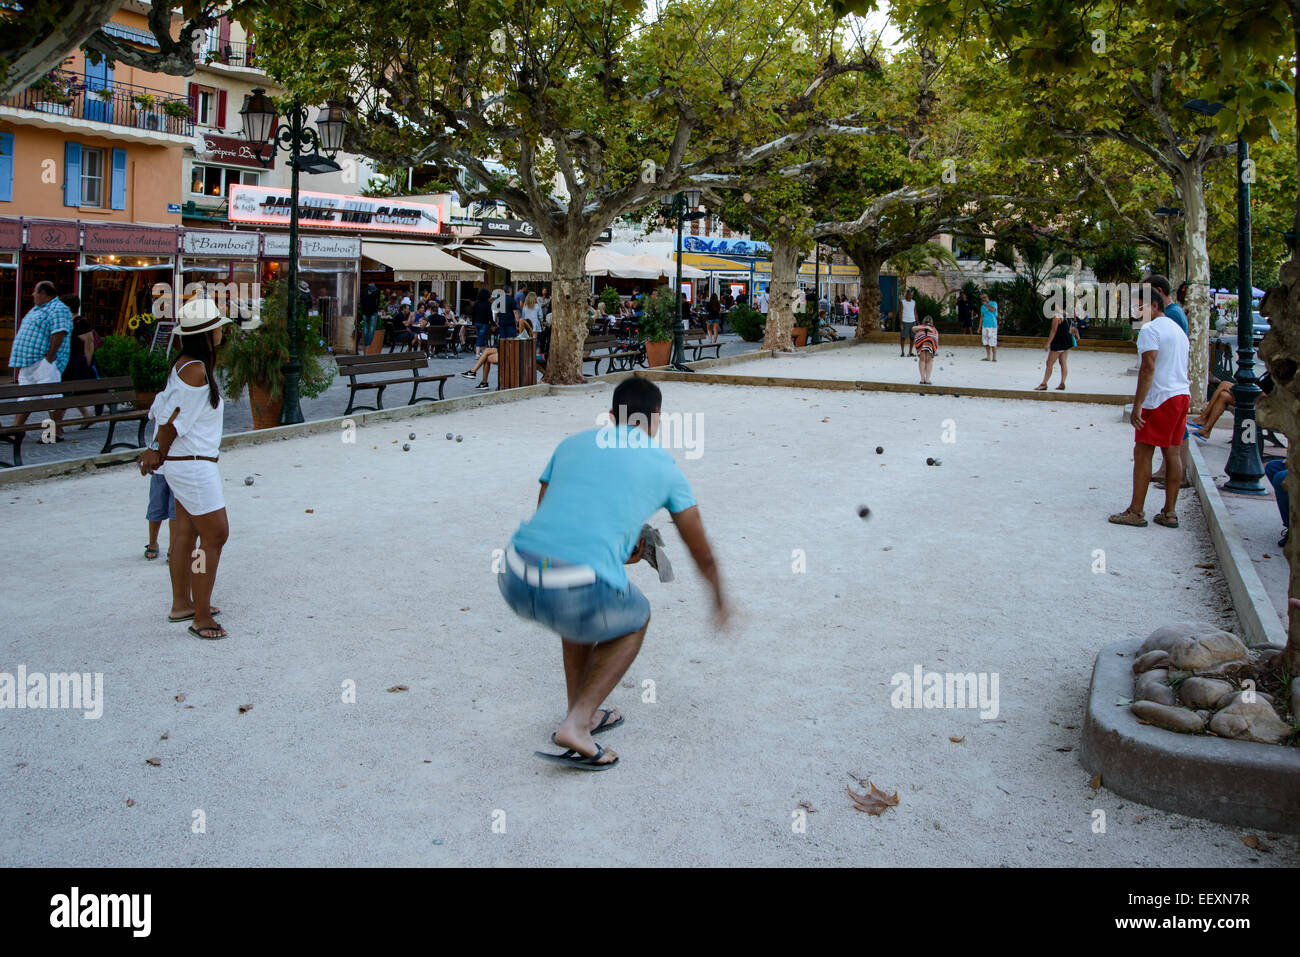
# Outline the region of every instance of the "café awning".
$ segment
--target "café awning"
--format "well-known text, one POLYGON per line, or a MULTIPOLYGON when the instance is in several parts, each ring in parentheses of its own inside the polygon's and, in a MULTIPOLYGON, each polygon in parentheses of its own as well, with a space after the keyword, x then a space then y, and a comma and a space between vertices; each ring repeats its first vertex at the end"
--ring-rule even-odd
POLYGON ((456 280, 467 281, 481 280, 485 274, 483 270, 428 244, 394 243, 362 241, 362 255, 391 268, 394 273, 394 279, 399 282, 456 280))
POLYGON ((543 248, 533 249, 503 249, 485 245, 477 246, 458 246, 457 253, 461 256, 467 256, 473 259, 510 272, 513 281, 544 281, 552 279, 552 267, 549 257, 543 248))

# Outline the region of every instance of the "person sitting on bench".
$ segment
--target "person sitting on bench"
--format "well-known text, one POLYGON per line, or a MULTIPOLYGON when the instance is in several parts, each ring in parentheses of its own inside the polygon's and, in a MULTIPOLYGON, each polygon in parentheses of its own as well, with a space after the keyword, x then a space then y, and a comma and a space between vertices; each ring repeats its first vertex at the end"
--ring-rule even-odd
POLYGON ((485 390, 491 387, 488 381, 492 364, 499 362, 498 355, 498 349, 494 347, 486 347, 479 356, 473 367, 462 374, 462 376, 471 379, 475 378, 480 368, 482 369, 482 380, 475 386, 476 390, 485 390))

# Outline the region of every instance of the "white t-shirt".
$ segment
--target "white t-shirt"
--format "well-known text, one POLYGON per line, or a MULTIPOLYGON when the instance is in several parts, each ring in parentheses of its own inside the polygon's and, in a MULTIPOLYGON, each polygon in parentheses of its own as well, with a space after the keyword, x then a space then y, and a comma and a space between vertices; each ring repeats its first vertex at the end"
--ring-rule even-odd
POLYGON ((1189 339, 1179 325, 1167 316, 1160 315, 1145 325, 1138 333, 1137 342, 1139 354, 1158 349, 1152 383, 1143 404, 1143 409, 1154 409, 1170 398, 1179 395, 1190 395, 1188 370, 1189 356, 1189 339))
POLYGON ((763 291, 758 294, 757 301, 759 313, 766 315, 769 311, 769 297, 767 291, 763 291))
POLYGON ((902 323, 911 323, 915 321, 915 316, 916 304, 914 300, 910 300, 904 299, 901 304, 902 318, 902 323))

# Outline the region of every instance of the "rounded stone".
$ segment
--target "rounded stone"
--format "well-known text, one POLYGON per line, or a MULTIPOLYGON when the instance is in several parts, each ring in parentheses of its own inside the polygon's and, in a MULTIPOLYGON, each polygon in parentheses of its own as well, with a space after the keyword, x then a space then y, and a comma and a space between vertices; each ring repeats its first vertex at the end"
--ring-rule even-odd
POLYGON ((1176 694, 1180 704, 1195 709, 1204 709, 1213 708, 1216 702, 1234 690, 1231 683, 1220 679, 1194 676, 1186 679, 1179 684, 1176 694))
POLYGON ((878 454, 883 454, 884 450, 882 446, 877 446, 875 450, 877 455, 878 454))
POLYGON ((1232 663, 1242 663, 1248 660, 1248 649, 1236 636, 1224 631, 1190 637, 1173 643, 1169 649, 1171 669, 1195 672, 1203 672, 1221 668, 1232 663))
POLYGON ((1155 650, 1139 656, 1134 662, 1132 667, 1135 674, 1139 674, 1160 667, 1165 667, 1168 662, 1168 653, 1161 650, 1155 650))
POLYGON ((456 435, 455 437, 455 441, 458 442, 462 442, 463 440, 463 435, 456 435))
POLYGON ((1173 689, 1167 684, 1168 672, 1163 669, 1154 669, 1138 676, 1135 682, 1133 697, 1135 701, 1142 700, 1155 702, 1171 706, 1177 704, 1173 689))
POLYGON ((1268 744, 1280 744, 1285 742, 1291 734, 1291 727, 1278 716, 1272 705, 1258 697, 1254 702, 1248 703, 1239 699, 1217 713, 1210 721, 1210 730, 1219 736, 1268 744))
POLYGON ((416 433, 412 432, 407 436, 411 440, 415 440, 416 438, 416 433))
MULTIPOLYGON (((1212 707, 1216 711, 1227 708, 1241 699, 1245 692, 1242 690, 1233 689, 1216 701, 1212 707)), ((1257 700, 1261 700, 1265 701, 1271 705, 1275 703, 1273 696, 1267 693, 1256 690, 1253 695, 1257 700)))
POLYGON ((254 484, 254 476, 248 476, 244 479, 244 483, 246 486, 250 486, 254 484))
POLYGON ((1184 708, 1146 700, 1134 702, 1131 706, 1132 713, 1141 720, 1155 726, 1179 733, 1198 733, 1204 729, 1203 719, 1194 712, 1184 708))
POLYGON ((449 433, 446 434, 446 439, 448 440, 452 440, 453 438, 453 434, 449 432, 449 433))
POLYGON ((1173 644, 1185 638, 1193 638, 1208 634, 1216 634, 1222 631, 1220 627, 1212 623, 1200 621, 1184 621, 1170 624, 1157 629, 1144 640, 1138 651, 1139 656, 1154 650, 1169 651, 1173 644))
POLYGON ((410 451, 411 447, 409 443, 404 443, 402 447, 403 452, 404 451, 410 451))

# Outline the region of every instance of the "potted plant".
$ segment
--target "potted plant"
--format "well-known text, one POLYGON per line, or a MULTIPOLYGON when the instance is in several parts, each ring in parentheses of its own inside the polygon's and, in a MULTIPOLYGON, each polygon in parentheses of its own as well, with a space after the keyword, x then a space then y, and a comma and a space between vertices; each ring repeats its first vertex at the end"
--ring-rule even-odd
POLYGON ((648 367, 656 368, 668 365, 671 358, 674 323, 680 322, 680 311, 677 292, 667 286, 659 286, 651 295, 639 324, 638 336, 645 344, 648 367))
POLYGON ((134 108, 144 111, 152 110, 155 104, 155 99, 153 95, 149 93, 138 93, 132 95, 131 101, 134 108))
POLYGON ((755 342, 760 341, 764 338, 766 317, 761 313, 746 304, 741 304, 734 307, 728 314, 728 319, 733 330, 746 342, 755 342))
POLYGON ((176 356, 175 351, 167 353, 142 349, 133 354, 130 361, 130 371, 136 393, 136 409, 145 410, 151 407, 157 394, 165 388, 169 373, 176 356))
POLYGON ((606 285, 601 291, 598 298, 604 304, 606 313, 611 316, 617 316, 621 303, 621 299, 619 293, 614 287, 606 285))
POLYGON ((57 69, 53 69, 35 81, 29 88, 36 97, 34 108, 43 112, 65 115, 69 113, 72 95, 78 88, 76 82, 57 69))
POLYGON ((103 102, 111 102, 115 94, 113 88, 106 86, 95 91, 95 95, 103 102))
MULTIPOLYGON (((289 358, 289 343, 285 284, 282 280, 271 285, 262 303, 259 318, 242 327, 233 324, 227 325, 217 360, 217 370, 225 397, 237 402, 246 389, 252 408, 254 428, 270 428, 278 425, 282 399, 284 367, 289 358)), ((335 369, 321 334, 319 317, 307 317, 305 307, 300 307, 297 318, 301 370, 299 387, 301 396, 314 399, 324 393, 333 381, 335 369)))
POLYGON ((163 102, 163 110, 170 117, 188 120, 193 118, 194 112, 188 101, 180 99, 170 99, 163 102))
POLYGON ((111 335, 104 338, 94 353, 93 361, 100 378, 109 379, 131 374, 131 362, 133 357, 144 348, 135 337, 122 335, 111 335))

